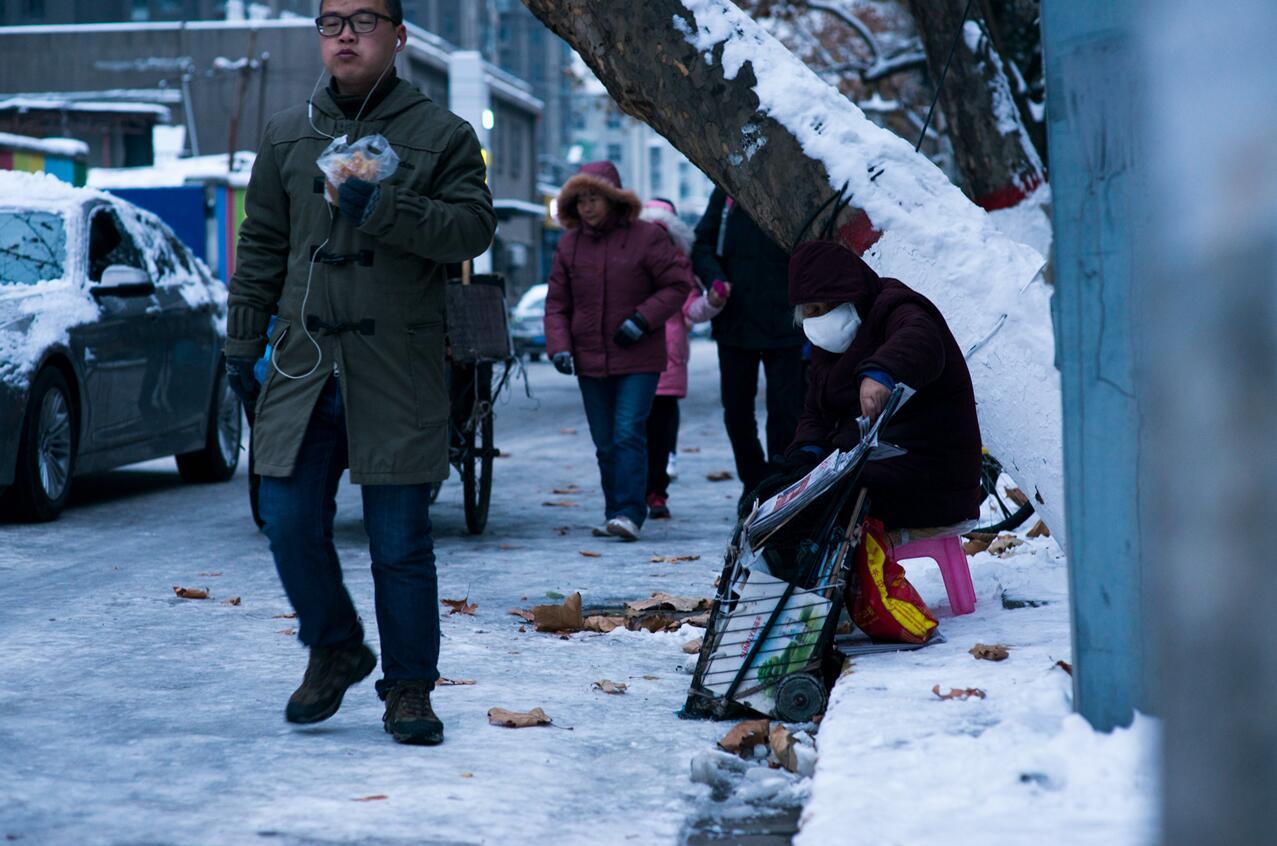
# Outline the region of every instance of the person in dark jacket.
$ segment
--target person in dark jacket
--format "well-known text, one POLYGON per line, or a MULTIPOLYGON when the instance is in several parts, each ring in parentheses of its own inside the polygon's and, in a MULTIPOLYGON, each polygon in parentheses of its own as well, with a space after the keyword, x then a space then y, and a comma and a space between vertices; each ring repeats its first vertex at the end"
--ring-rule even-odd
POLYGON ((696 274, 708 288, 718 279, 731 285, 732 295, 712 324, 712 336, 718 344, 721 396, 724 412, 724 422, 733 450, 737 472, 746 492, 751 491, 769 472, 768 460, 779 461, 795 432, 802 405, 804 386, 802 348, 804 339, 792 320, 785 292, 789 255, 766 235, 737 203, 716 187, 696 229, 693 262, 696 274), (766 376, 766 455, 759 441, 755 410, 760 364, 766 376))
POLYGON ((565 184, 558 198, 558 217, 567 232, 559 241, 553 261, 545 307, 547 353, 560 373, 577 375, 596 452, 605 500, 605 522, 594 534, 636 541, 649 509, 646 502, 647 464, 646 427, 659 379, 667 363, 665 324, 681 309, 694 283, 690 264, 660 225, 639 219, 641 204, 636 194, 623 190, 614 164, 604 161, 587 164, 565 184))
MULTIPOLYGON (((813 346, 809 387, 795 439, 786 456, 789 479, 807 471, 834 449, 851 449, 859 440, 858 415, 876 418, 897 382, 917 391, 895 414, 882 439, 907 450, 903 456, 868 463, 861 478, 870 495, 870 514, 881 519, 888 529, 947 527, 979 517, 981 440, 971 379, 962 352, 939 311, 928 299, 897 280, 879 277, 859 256, 838 244, 810 241, 797 248, 790 263, 789 298, 813 346)), ((784 476, 761 486, 780 489, 784 476)))
POLYGON ((283 586, 298 616, 298 638, 309 650, 309 666, 285 710, 287 721, 306 724, 328 719, 337 711, 348 688, 369 675, 378 663, 344 582, 333 536, 337 492, 344 469, 362 489, 364 525, 369 538, 383 674, 376 688, 386 704, 383 726, 399 742, 431 745, 443 741, 443 726, 430 705, 440 649, 436 568, 429 514, 432 485, 448 476, 448 394, 444 382, 444 265, 480 255, 491 243, 496 223, 480 146, 472 127, 395 76, 393 62, 408 40, 398 0, 323 0, 317 22, 319 48, 332 82, 311 99, 275 115, 268 124, 250 177, 234 275, 230 282, 225 354, 228 383, 254 411, 253 468, 261 476, 260 511, 283 586), (334 138, 345 136, 351 141, 379 133, 402 160, 392 175, 376 183, 352 175, 336 191, 316 162, 334 138), (258 384, 253 368, 269 343, 271 351, 265 380, 258 384))

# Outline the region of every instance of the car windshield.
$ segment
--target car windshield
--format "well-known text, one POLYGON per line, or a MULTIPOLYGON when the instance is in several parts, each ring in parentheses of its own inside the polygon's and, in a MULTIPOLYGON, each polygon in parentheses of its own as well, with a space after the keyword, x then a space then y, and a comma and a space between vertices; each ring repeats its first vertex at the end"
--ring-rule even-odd
POLYGON ((7 286, 30 285, 41 281, 61 278, 64 274, 64 264, 66 253, 66 233, 63 219, 60 214, 43 211, 0 209, 0 287, 7 286))

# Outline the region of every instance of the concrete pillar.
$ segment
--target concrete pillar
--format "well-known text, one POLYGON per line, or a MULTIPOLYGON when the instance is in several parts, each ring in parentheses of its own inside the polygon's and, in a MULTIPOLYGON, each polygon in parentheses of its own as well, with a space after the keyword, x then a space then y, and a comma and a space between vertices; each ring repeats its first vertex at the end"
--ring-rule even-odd
POLYGON ((1141 555, 1138 472, 1141 457, 1139 405, 1136 398, 1132 275, 1140 222, 1147 214, 1133 44, 1137 0, 1075 0, 1042 4, 1043 51, 1046 60, 1048 125, 1053 203, 1056 341, 1063 397, 1067 527, 1076 709, 1101 731, 1129 724, 1135 710, 1149 707, 1144 602, 1146 577, 1141 555))
POLYGON ((1140 57, 1149 95, 1137 118, 1149 141, 1151 225, 1148 230, 1149 260, 1140 277, 1149 379, 1147 474, 1142 491, 1150 506, 1144 541, 1158 572, 1160 672, 1158 697, 1163 718, 1163 844, 1272 844, 1277 828, 1277 637, 1271 609, 1277 594, 1277 208, 1277 72, 1272 53, 1277 7, 1271 0, 1142 0, 1140 57))

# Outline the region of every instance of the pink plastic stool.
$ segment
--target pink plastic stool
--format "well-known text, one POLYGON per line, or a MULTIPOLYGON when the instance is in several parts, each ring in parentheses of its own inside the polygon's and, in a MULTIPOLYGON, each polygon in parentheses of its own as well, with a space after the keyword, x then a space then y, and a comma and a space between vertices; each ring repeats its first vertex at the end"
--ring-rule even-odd
POLYGON ((894 548, 894 556, 897 561, 924 558, 934 560, 939 566, 953 614, 957 616, 973 613, 976 605, 976 597, 969 570, 968 560, 958 536, 919 539, 894 548))

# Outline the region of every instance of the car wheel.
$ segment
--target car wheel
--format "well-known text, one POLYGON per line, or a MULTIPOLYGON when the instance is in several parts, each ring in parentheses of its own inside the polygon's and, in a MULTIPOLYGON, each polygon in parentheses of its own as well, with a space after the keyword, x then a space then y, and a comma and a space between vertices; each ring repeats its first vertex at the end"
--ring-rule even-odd
POLYGON ((530 362, 536 362, 540 361, 541 357, 541 353, 537 352, 528 352, 528 358, 530 362))
POLYGON ((205 446, 197 451, 176 456, 181 479, 193 483, 229 481, 233 477, 238 466, 241 446, 243 415, 240 401, 231 388, 223 370, 219 365, 218 375, 210 411, 208 431, 205 446))
POLYGON ((68 501, 75 461, 76 439, 75 413, 67 380, 59 370, 50 367, 39 374, 33 384, 23 422, 14 484, 7 494, 19 519, 40 522, 55 520, 68 501))

